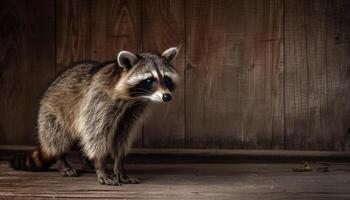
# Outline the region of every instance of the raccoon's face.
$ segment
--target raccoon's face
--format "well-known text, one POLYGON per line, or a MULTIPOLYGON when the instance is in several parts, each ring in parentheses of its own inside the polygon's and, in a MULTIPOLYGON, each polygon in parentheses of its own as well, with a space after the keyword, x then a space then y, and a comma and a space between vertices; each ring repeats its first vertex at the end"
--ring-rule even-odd
POLYGON ((161 55, 148 53, 144 53, 136 55, 130 52, 125 51, 121 51, 118 55, 118 64, 126 70, 127 74, 125 80, 128 96, 132 98, 137 98, 148 99, 154 102, 169 102, 172 98, 172 93, 175 89, 178 82, 178 75, 177 73, 171 64, 174 58, 177 56, 178 52, 177 48, 170 48, 162 53, 161 55))

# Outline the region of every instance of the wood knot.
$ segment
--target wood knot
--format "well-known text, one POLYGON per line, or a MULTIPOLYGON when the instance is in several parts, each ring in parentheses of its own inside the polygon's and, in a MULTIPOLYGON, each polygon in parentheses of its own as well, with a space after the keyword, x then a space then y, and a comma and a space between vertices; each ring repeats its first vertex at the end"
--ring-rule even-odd
POLYGON ((186 70, 191 70, 193 68, 193 64, 192 66, 189 62, 186 66, 186 70))
POLYGON ((248 68, 248 72, 249 71, 255 68, 255 63, 251 64, 248 68))

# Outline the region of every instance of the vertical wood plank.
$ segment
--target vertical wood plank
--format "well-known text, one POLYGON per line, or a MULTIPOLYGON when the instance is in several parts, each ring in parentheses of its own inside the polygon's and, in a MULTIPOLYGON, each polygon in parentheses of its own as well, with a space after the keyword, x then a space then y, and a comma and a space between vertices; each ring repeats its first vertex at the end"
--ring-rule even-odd
POLYGON ((0 101, 0 133, 1 135, 0 144, 13 144, 30 145, 36 143, 36 123, 39 101, 50 80, 55 75, 54 16, 54 0, 22 1, 5 0, 7 1, 0 1, 0 73, 0 92, 1 96, 0 101))
MULTIPOLYGON (((326 2, 321 0, 313 1, 287 1, 286 6, 286 90, 286 149, 329 150, 334 150, 337 142, 340 142, 341 138, 338 134, 334 134, 333 120, 340 117, 332 115, 332 108, 328 108, 329 87, 332 91, 336 88, 327 84, 330 69, 332 72, 335 64, 328 65, 327 57, 326 8, 326 2)), ((334 50, 333 53, 338 54, 340 50, 334 50)), ((343 109, 336 112, 344 113, 343 109)))
POLYGON ((305 1, 304 5, 306 13, 305 29, 306 39, 307 67, 307 78, 308 118, 309 116, 308 123, 309 140, 307 145, 307 149, 316 150, 332 150, 333 148, 332 136, 328 130, 327 117, 327 75, 326 52, 326 9, 325 1, 321 0, 313 0, 311 1, 305 1))
POLYGON ((242 130, 244 134, 243 142, 244 148, 251 149, 263 149, 278 148, 280 149, 284 147, 284 105, 283 64, 284 60, 283 53, 283 20, 284 8, 283 1, 275 0, 252 0, 248 1, 244 1, 245 8, 244 12, 245 29, 244 38, 242 79, 246 83, 241 86, 241 92, 244 97, 242 103, 242 130))
POLYGON ((99 1, 91 1, 91 57, 100 61, 112 60, 116 58, 117 53, 122 50, 126 50, 137 53, 141 51, 141 17, 140 2, 137 0, 103 0, 99 1))
POLYGON ((329 126, 329 134, 335 150, 343 150, 349 148, 350 140, 349 136, 350 116, 350 41, 350 16, 349 12, 350 8, 350 1, 345 1, 337 0, 335 1, 327 0, 327 39, 326 37, 327 45, 327 54, 328 94, 328 102, 329 120, 327 126, 329 126))
POLYGON ((185 30, 185 24, 184 13, 185 9, 184 5, 184 1, 180 0, 162 1, 164 0, 153 0, 151 1, 142 1, 143 25, 142 34, 143 32, 143 51, 148 52, 161 52, 171 47, 176 46, 181 48, 178 56, 174 64, 181 78, 179 85, 174 94, 174 99, 169 103, 158 105, 152 105, 150 117, 149 115, 144 124, 143 130, 144 144, 145 147, 160 148, 164 147, 169 148, 184 148, 185 129, 184 112, 184 73, 185 60, 184 58, 185 52, 184 42, 185 30))
MULTIPOLYGON (((100 62, 116 59, 117 53, 122 50, 126 50, 137 53, 141 51, 141 17, 140 0, 100 0, 98 1, 91 1, 91 30, 91 58, 100 62)), ((135 141, 135 146, 140 147, 142 146, 142 134, 141 127, 139 127, 135 141)))
POLYGON ((186 72, 186 144, 188 148, 242 148, 243 137, 241 127, 241 101, 243 100, 241 96, 240 85, 246 83, 241 79, 244 30, 244 24, 242 18, 244 15, 244 4, 240 1, 226 1, 222 0, 218 1, 201 1, 191 0, 186 2, 186 45, 187 49, 186 54, 187 61, 186 72))
POLYGON ((187 5, 187 48, 188 68, 186 74, 186 123, 187 127, 186 131, 189 147, 196 148, 283 148, 283 142, 283 52, 283 4, 278 1, 190 1, 187 5))
POLYGON ((306 12, 303 1, 286 0, 285 3, 285 123, 286 149, 307 149, 310 137, 309 126, 308 103, 308 76, 307 57, 306 25, 306 12))
POLYGON ((73 1, 69 0, 56 0, 56 58, 57 71, 61 71, 65 69, 70 63, 84 60, 88 60, 90 57, 90 1, 86 0, 77 0, 73 1))

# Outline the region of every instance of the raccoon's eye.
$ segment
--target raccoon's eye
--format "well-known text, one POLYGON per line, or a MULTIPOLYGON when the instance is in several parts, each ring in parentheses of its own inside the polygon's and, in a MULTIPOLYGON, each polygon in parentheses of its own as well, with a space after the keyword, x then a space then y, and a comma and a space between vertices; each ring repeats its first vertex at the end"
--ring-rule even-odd
POLYGON ((148 78, 144 81, 146 81, 146 83, 151 85, 153 83, 154 79, 155 78, 148 78))
POLYGON ((149 91, 151 91, 153 87, 156 82, 156 79, 153 77, 149 78, 148 78, 142 81, 140 85, 142 89, 149 91))
POLYGON ((173 91, 175 89, 175 85, 172 80, 173 79, 168 78, 170 77, 165 76, 164 79, 164 83, 167 88, 171 91, 173 91))

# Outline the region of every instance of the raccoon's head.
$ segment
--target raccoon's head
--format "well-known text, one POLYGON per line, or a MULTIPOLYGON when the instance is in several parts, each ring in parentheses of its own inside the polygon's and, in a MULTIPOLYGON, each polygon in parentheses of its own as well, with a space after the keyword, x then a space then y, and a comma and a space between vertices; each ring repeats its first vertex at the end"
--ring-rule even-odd
POLYGON ((124 68, 125 75, 122 82, 127 93, 130 98, 140 99, 146 99, 150 100, 154 102, 169 102, 172 98, 172 93, 175 89, 179 79, 177 73, 172 65, 172 61, 175 59, 178 54, 178 49, 174 47, 168 49, 161 54, 146 53, 142 53, 138 55, 132 53, 127 51, 123 51, 119 52, 117 60, 120 67, 124 68))

